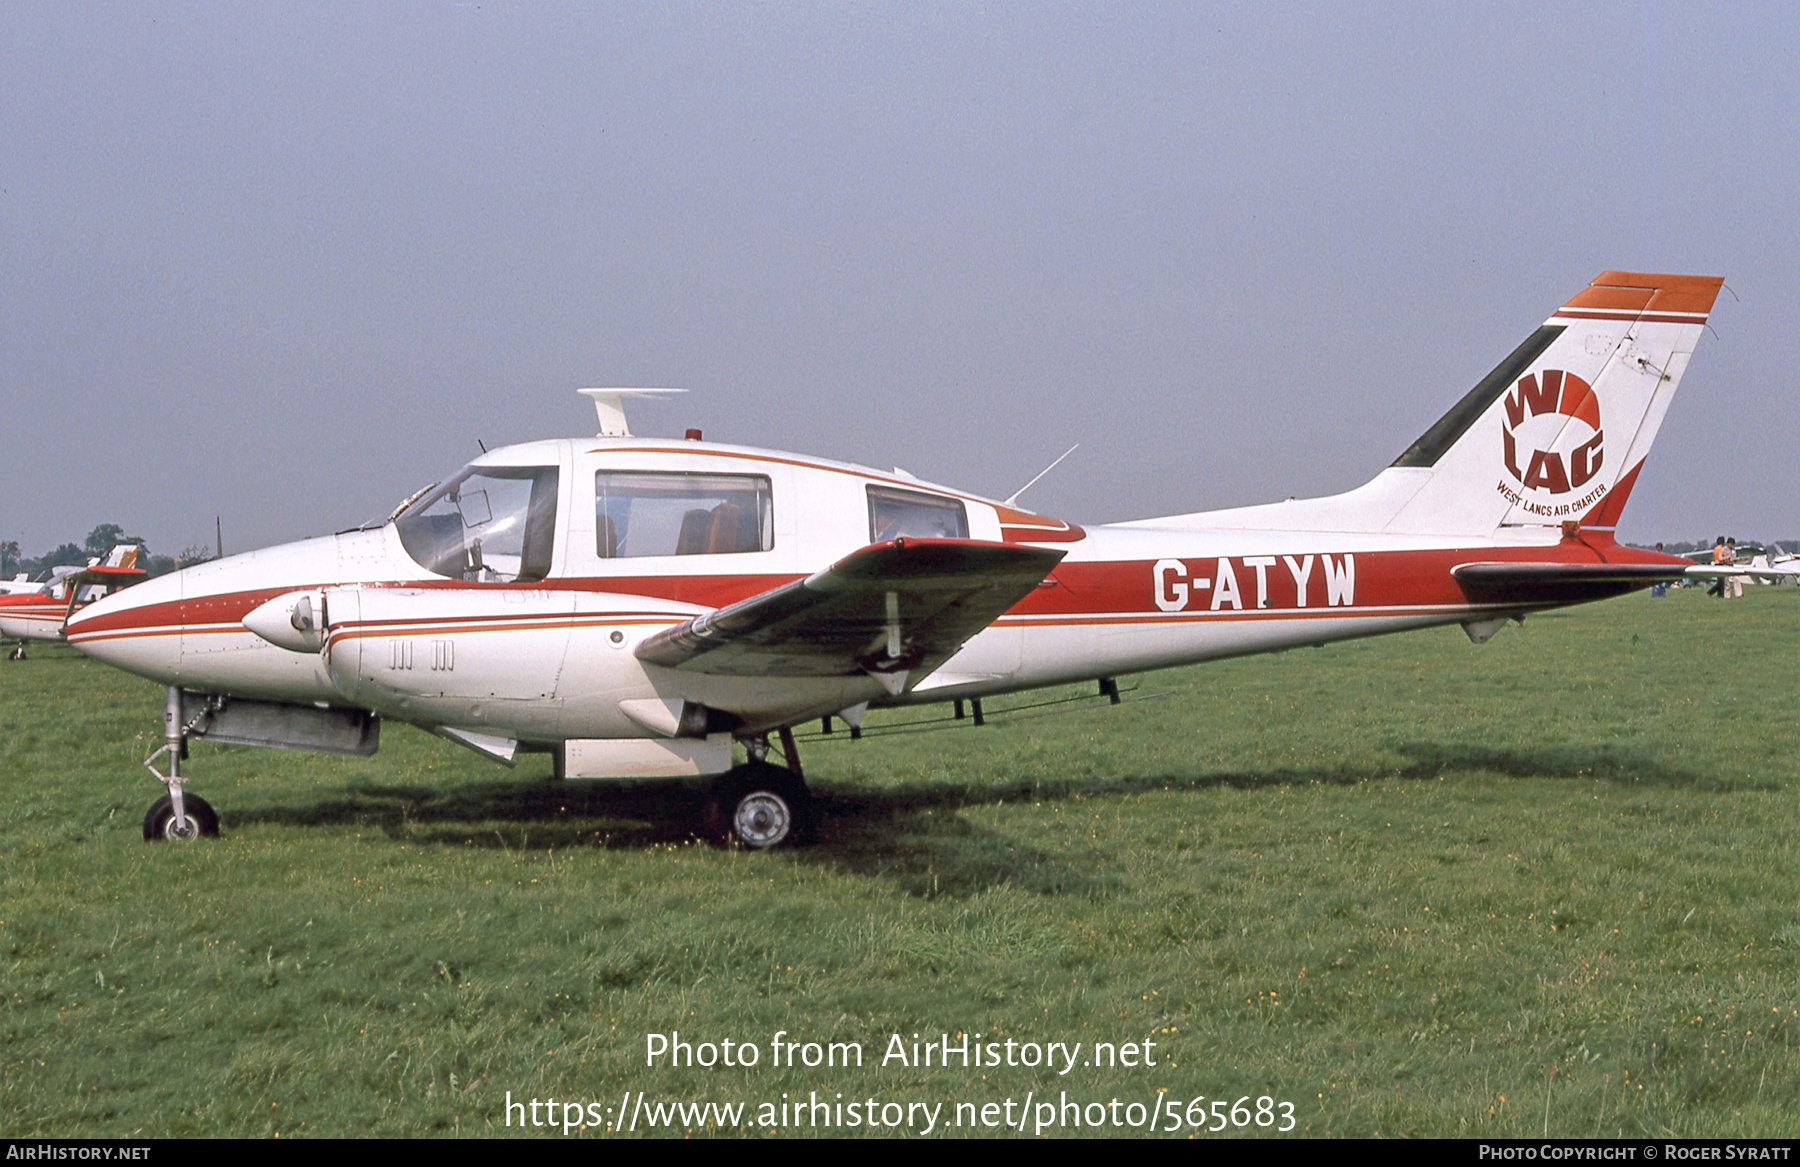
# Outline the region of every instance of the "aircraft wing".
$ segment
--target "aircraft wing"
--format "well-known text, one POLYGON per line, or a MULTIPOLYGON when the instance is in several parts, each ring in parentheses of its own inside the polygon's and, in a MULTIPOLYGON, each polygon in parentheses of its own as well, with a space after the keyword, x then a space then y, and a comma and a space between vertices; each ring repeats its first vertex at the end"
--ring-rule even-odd
POLYGON ((1700 565, 1688 569, 1683 575, 1692 578, 1713 578, 1739 576, 1746 576, 1777 581, 1795 578, 1797 573, 1791 570, 1753 566, 1719 565, 1700 565))
POLYGON ((691 619, 645 641, 635 652, 645 662, 675 669, 727 676, 810 677, 871 674, 899 689, 908 674, 928 673, 1034 589, 1060 561, 1066 552, 1025 546, 973 541, 903 538, 867 546, 809 577, 691 619))
POLYGON ((1518 562, 1477 562, 1455 566, 1451 571, 1472 601, 1495 603, 1565 603, 1604 598, 1625 593, 1648 584, 1675 581, 1694 574, 1704 574, 1685 564, 1518 562))
POLYGON ((146 570, 128 566, 95 565, 76 570, 64 577, 72 586, 99 583, 117 587, 145 578, 148 574, 146 570))

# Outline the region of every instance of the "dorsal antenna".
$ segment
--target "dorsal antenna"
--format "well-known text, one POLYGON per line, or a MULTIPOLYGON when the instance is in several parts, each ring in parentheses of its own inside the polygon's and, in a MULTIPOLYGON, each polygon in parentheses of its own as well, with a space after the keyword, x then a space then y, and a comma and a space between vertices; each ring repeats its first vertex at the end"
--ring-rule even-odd
POLYGON ((1016 505, 1020 497, 1077 449, 1080 443, 1076 443, 1006 500, 1003 505, 1010 507, 1016 505))
POLYGON ((590 398, 596 410, 599 426, 599 437, 631 437, 622 403, 626 397, 659 398, 688 392, 683 388, 659 387, 596 387, 578 389, 579 393, 590 398))

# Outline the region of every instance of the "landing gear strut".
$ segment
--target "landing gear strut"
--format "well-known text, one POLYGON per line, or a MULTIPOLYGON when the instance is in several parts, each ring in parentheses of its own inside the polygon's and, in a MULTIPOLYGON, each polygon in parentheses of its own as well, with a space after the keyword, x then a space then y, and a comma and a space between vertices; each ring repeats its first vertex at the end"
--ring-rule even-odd
POLYGON ((790 731, 784 729, 780 734, 787 767, 767 762, 769 744, 765 736, 746 742, 750 761, 718 777, 709 792, 705 810, 707 834, 719 844, 740 846, 753 850, 765 850, 784 845, 800 845, 810 840, 815 823, 811 796, 804 781, 790 731))
POLYGON ((170 686, 164 714, 165 743, 143 763, 154 777, 167 786, 168 794, 151 805, 142 825, 146 841, 172 840, 185 841, 218 834, 218 816, 208 803, 198 795, 184 795, 185 777, 180 774, 180 761, 186 754, 186 737, 194 723, 184 722, 183 696, 180 687, 170 686), (155 763, 164 754, 168 754, 168 771, 166 775, 157 770, 155 763))

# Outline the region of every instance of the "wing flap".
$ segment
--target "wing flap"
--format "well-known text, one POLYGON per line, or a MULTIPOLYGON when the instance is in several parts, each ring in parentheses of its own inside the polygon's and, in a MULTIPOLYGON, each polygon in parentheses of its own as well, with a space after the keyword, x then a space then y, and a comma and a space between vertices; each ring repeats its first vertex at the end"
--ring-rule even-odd
POLYGON ((812 576, 684 622, 641 643, 635 654, 647 664, 717 675, 806 677, 871 675, 898 678, 936 668, 1005 611, 1031 592, 1064 556, 1065 552, 1034 547, 961 540, 898 539, 865 547, 812 576))

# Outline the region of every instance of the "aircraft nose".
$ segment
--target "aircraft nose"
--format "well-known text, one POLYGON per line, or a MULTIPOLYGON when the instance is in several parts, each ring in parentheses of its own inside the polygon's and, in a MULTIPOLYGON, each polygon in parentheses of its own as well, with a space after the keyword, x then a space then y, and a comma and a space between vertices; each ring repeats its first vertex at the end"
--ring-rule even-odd
POLYGON ((174 574, 145 581, 101 599, 75 613, 67 623, 67 641, 88 657, 164 684, 178 683, 181 667, 180 583, 174 574))

